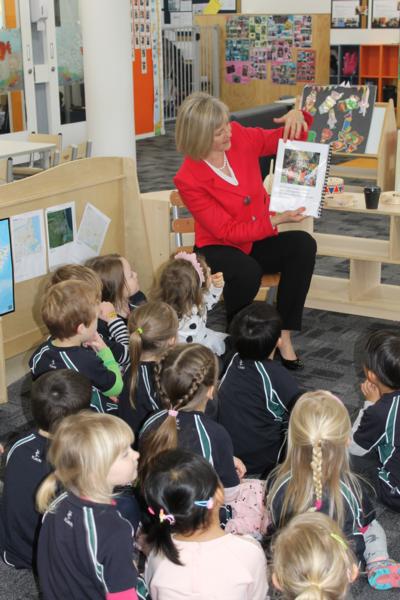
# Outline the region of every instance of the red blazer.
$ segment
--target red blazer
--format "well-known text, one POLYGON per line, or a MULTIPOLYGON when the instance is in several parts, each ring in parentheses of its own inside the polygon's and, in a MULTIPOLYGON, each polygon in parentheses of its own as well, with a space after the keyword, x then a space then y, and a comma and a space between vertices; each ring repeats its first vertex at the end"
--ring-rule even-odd
MULTIPOLYGON (((226 155, 238 181, 237 187, 220 178, 203 160, 194 160, 187 157, 174 178, 174 182, 185 204, 195 219, 195 243, 197 247, 212 245, 226 245, 238 248, 248 255, 251 251, 253 242, 278 233, 270 222, 269 197, 264 188, 258 161, 259 156, 276 155, 278 143, 283 134, 283 128, 268 130, 245 127, 236 122, 232 122, 231 146, 226 155)), ((308 113, 304 113, 307 123, 311 124, 312 118, 308 113)), ((308 134, 303 134, 301 139, 305 140, 308 134)))

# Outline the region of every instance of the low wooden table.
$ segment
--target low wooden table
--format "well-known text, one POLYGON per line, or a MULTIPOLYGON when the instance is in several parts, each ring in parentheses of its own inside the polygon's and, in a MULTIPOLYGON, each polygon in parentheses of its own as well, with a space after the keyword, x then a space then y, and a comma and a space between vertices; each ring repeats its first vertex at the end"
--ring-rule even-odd
POLYGON ((56 147, 56 145, 52 143, 39 143, 26 141, 10 140, 0 140, 0 159, 17 156, 25 155, 29 155, 33 153, 38 153, 42 156, 41 160, 43 169, 47 169, 49 166, 49 157, 50 151, 56 147))

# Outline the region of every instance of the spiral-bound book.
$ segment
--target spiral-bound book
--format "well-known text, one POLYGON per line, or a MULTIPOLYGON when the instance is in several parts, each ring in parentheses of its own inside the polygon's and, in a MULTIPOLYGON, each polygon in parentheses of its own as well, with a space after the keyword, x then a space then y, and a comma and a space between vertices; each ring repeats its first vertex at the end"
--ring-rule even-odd
POLYGON ((305 215, 316 217, 320 216, 323 203, 325 186, 329 171, 331 151, 329 145, 323 144, 290 140, 286 142, 280 139, 279 143, 270 202, 270 211, 281 212, 296 209, 303 206, 306 208, 305 215))

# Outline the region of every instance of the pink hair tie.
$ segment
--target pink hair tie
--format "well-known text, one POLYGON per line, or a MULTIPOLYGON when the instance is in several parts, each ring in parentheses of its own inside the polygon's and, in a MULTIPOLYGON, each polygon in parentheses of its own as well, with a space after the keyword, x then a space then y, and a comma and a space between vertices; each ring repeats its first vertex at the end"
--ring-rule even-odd
POLYGON ((175 517, 171 514, 166 514, 162 508, 160 510, 159 517, 160 523, 163 523, 164 521, 168 521, 170 524, 171 525, 175 524, 175 517))
POLYGON ((168 411, 168 416, 170 416, 174 418, 176 418, 178 415, 178 411, 176 410, 171 410, 173 409, 169 410, 168 411))
POLYGON ((179 252, 174 257, 174 259, 181 259, 191 263, 194 268, 199 276, 200 282, 202 285, 205 281, 205 277, 203 271, 195 253, 179 252))
POLYGON ((314 507, 316 511, 320 511, 322 507, 322 500, 319 499, 315 501, 314 506, 314 507))

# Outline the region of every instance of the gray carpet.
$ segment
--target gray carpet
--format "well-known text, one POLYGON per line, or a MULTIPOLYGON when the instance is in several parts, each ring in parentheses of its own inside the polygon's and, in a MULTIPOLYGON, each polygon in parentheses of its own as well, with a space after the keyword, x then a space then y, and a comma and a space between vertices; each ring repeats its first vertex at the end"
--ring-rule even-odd
MULTIPOLYGON (((362 401, 359 389, 362 373, 359 359, 363 336, 369 330, 382 327, 398 327, 398 323, 341 314, 305 309, 303 331, 295 336, 295 344, 306 365, 305 371, 297 375, 300 384, 306 389, 327 388, 343 399, 352 415, 356 413, 362 401)), ((137 142, 137 165, 141 192, 173 188, 172 178, 182 159, 173 151, 173 125, 167 125, 167 136, 137 142)), ((388 219, 364 215, 361 222, 359 215, 325 211, 320 221, 316 223, 316 231, 354 235, 362 233, 366 238, 388 238, 388 219)), ((8 439, 13 435, 28 428, 31 420, 29 408, 29 379, 12 384, 9 389, 9 404, 0 406, 0 441, 8 439)), ((0 561, 0 600, 31 600, 39 598, 36 586, 31 573, 11 570, 0 561)), ((387 533, 389 550, 392 557, 400 561, 400 517, 378 503, 377 510, 378 517, 387 533)), ((399 598, 399 591, 377 592, 369 587, 363 575, 352 587, 352 597, 364 600, 394 600, 399 598)), ((319 256, 316 267, 317 274, 329 274, 340 277, 348 277, 348 262, 319 256)), ((400 268, 386 265, 383 270, 383 281, 400 284, 400 268)), ((211 317, 214 324, 219 328, 224 324, 223 310, 219 306, 211 317)))

